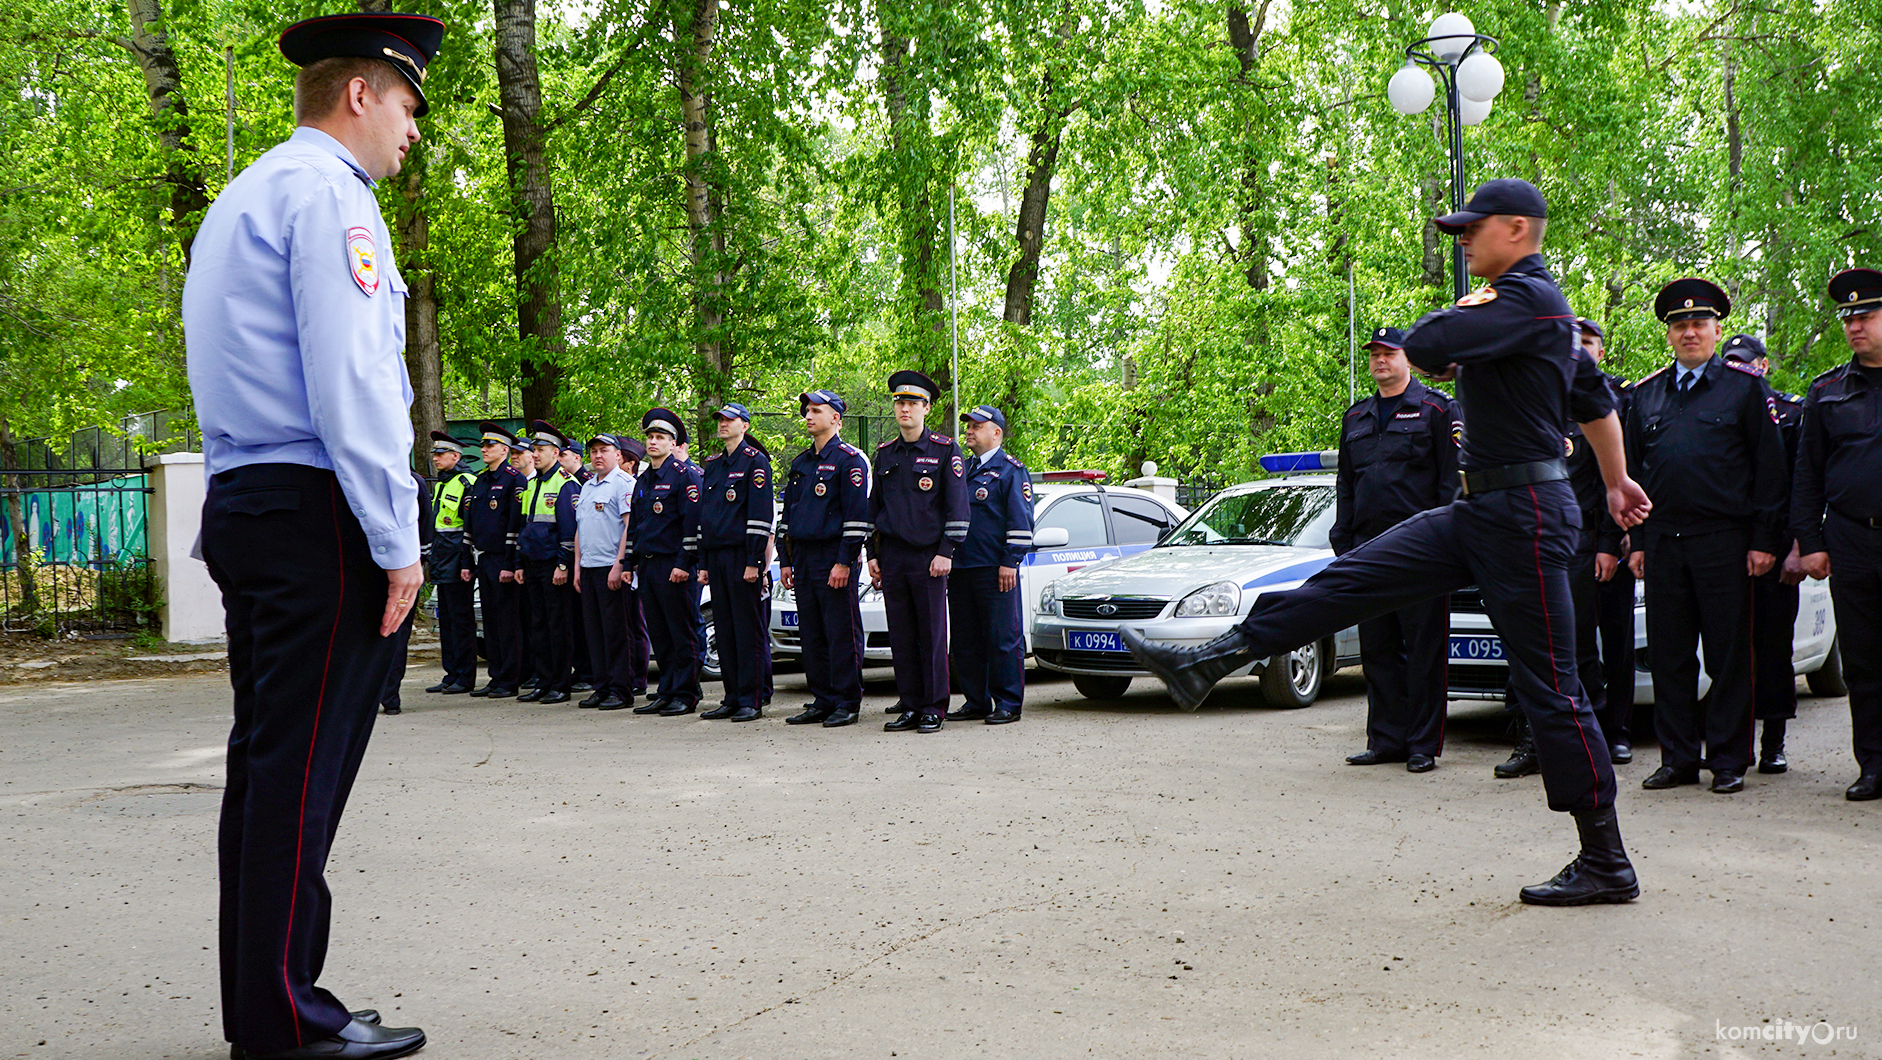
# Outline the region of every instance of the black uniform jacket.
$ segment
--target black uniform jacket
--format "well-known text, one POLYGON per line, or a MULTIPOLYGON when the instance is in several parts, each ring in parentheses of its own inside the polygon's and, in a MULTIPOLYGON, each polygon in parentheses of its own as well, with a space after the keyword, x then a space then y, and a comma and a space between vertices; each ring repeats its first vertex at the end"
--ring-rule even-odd
POLYGON ((1382 400, 1377 394, 1355 403, 1344 415, 1338 453, 1336 518, 1329 533, 1332 549, 1339 555, 1380 534, 1413 514, 1449 503, 1457 492, 1458 449, 1463 435, 1462 415, 1454 398, 1413 379, 1385 419, 1381 419, 1382 400))
POLYGON ((1755 371, 1714 356, 1684 396, 1676 388, 1677 367, 1670 364, 1635 384, 1625 430, 1630 475, 1640 484, 1654 504, 1650 515, 1635 533, 1634 549, 1651 537, 1667 534, 1687 535, 1750 527, 1752 549, 1775 554, 1785 549, 1784 521, 1786 482, 1783 441, 1772 406, 1766 400, 1769 389, 1755 371))
MULTIPOLYGON (((1853 360, 1816 378, 1805 396, 1790 510, 1791 526, 1803 554, 1827 551, 1822 526, 1826 507, 1849 519, 1862 521, 1882 519, 1882 382, 1865 374, 1853 360)), ((1882 376, 1875 368, 1868 372, 1882 376)))

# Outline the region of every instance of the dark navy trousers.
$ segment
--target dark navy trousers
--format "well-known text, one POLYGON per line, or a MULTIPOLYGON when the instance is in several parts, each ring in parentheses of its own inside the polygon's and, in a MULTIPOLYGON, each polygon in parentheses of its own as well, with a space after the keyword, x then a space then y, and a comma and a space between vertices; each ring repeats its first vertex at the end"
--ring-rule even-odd
POLYGON ((793 542, 792 550, 794 595, 798 611, 801 654, 813 708, 858 712, 862 693, 861 678, 864 644, 859 595, 866 570, 860 561, 852 567, 850 583, 843 589, 831 589, 828 582, 831 569, 839 562, 841 543, 833 542, 793 542))
MULTIPOLYGON (((1595 552, 1592 537, 1584 532, 1581 547, 1576 551, 1568 569, 1569 585, 1574 618, 1573 635, 1577 669, 1584 694, 1608 741, 1625 740, 1628 733, 1623 720, 1617 729, 1608 723, 1612 712, 1607 709, 1606 680, 1600 656, 1599 597, 1600 583, 1596 581, 1594 572, 1595 552)), ((1512 680, 1510 692, 1512 700, 1520 700, 1517 683, 1512 680)), ((1514 702, 1511 709, 1520 709, 1520 702, 1514 702)), ((1512 670, 1522 664, 1512 661, 1512 670)), ((1626 702, 1631 710, 1631 693, 1626 702)), ((1632 609, 1628 609, 1630 621, 1632 609)))
POLYGON ((696 705, 700 696, 698 630, 701 622, 698 583, 690 578, 680 584, 668 580, 679 558, 673 555, 640 557, 637 564, 646 623, 654 654, 660 665, 659 695, 696 705))
POLYGON ((998 710, 1020 713, 1024 690, 1024 640, 1022 628, 1021 586, 1016 576, 1015 588, 1001 593, 998 586, 998 567, 954 568, 949 577, 948 611, 951 619, 951 658, 966 710, 976 713, 998 710))
POLYGON ((1362 661, 1368 692, 1367 748, 1390 755, 1420 754, 1441 756, 1448 705, 1449 596, 1445 595, 1423 600, 1358 623, 1362 661))
POLYGON ((769 658, 767 648, 768 637, 761 600, 764 574, 761 568, 759 582, 744 582, 746 548, 741 547, 705 549, 702 568, 707 571, 712 595, 712 619, 726 703, 734 707, 754 707, 762 705, 769 658))
POLYGON ((253 1054, 287 1050, 333 1034, 350 1022, 347 1006, 317 984, 327 952, 331 906, 323 869, 374 724, 378 696, 392 665, 396 641, 378 634, 387 596, 387 576, 371 560, 368 544, 331 471, 290 464, 259 464, 219 473, 211 478, 203 515, 203 555, 225 605, 234 712, 219 833, 221 995, 225 1037, 253 1054))
POLYGON ((1610 744, 1631 741, 1629 728, 1635 699, 1636 663, 1636 581, 1622 556, 1610 581, 1596 584, 1595 601, 1604 706, 1596 712, 1610 744))
POLYGON ((1655 700, 1655 729, 1661 745, 1662 764, 1683 770, 1696 769, 1744 773, 1753 761, 1753 682, 1750 619, 1750 579, 1745 567, 1751 532, 1745 529, 1681 536, 1662 534, 1646 537, 1644 587, 1655 700), (1703 637, 1706 670, 1713 685, 1703 702, 1698 695, 1699 649, 1703 637))
POLYGON ((1580 529, 1580 513, 1568 482, 1552 482, 1476 494, 1416 515, 1339 558, 1294 591, 1260 596, 1241 625, 1258 657, 1278 655, 1373 617, 1477 583, 1489 616, 1515 662, 1512 675, 1535 740, 1549 807, 1561 811, 1589 811, 1614 805, 1615 781, 1605 742, 1578 679, 1568 572, 1580 529))
POLYGON ((920 713, 945 714, 949 698, 947 601, 949 577, 930 577, 929 566, 936 553, 934 546, 913 547, 884 536, 877 554, 895 677, 900 701, 905 709, 920 713))
POLYGON ((1882 531, 1847 519, 1832 510, 1826 515, 1825 538, 1832 565, 1831 587, 1838 642, 1851 712, 1854 752, 1862 774, 1882 773, 1882 531))
POLYGON ((484 648, 490 686, 515 690, 522 679, 522 632, 519 626, 520 587, 513 582, 502 582, 500 572, 510 568, 497 553, 486 553, 478 559, 477 566, 484 632, 484 648))
POLYGON ((474 602, 475 586, 470 582, 454 577, 449 581, 435 583, 434 589, 437 608, 441 658, 445 683, 474 687, 477 677, 474 602))
POLYGON ((592 682, 596 691, 604 694, 612 692, 625 698, 632 697, 633 675, 628 651, 627 590, 624 575, 622 587, 610 589, 607 584, 611 566, 582 567, 578 597, 582 631, 585 635, 593 675, 592 682))
POLYGON ((558 560, 522 560, 525 573, 524 588, 527 600, 529 660, 540 690, 568 693, 572 685, 571 664, 573 645, 571 638, 571 614, 574 609, 574 588, 567 580, 560 586, 553 582, 558 560))
POLYGON ((1754 717, 1759 720, 1793 719, 1797 716, 1796 678, 1793 664, 1795 625, 1800 605, 1800 586, 1783 584, 1781 577, 1783 556, 1768 573, 1751 581, 1751 630, 1754 676, 1754 717))
POLYGON ((642 602, 644 593, 630 583, 623 587, 624 611, 626 622, 626 638, 625 647, 631 684, 628 690, 637 695, 645 694, 648 688, 648 675, 651 646, 642 602))

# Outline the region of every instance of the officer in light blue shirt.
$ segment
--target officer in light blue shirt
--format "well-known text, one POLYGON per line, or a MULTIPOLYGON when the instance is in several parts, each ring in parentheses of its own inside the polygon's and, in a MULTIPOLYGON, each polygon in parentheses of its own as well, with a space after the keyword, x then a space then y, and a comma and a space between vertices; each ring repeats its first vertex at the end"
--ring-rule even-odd
POLYGON ((575 583, 594 679, 594 690, 577 705, 615 711, 633 704, 634 669, 628 648, 630 590, 624 560, 626 517, 630 506, 633 478, 620 466, 626 447, 624 440, 610 433, 599 433, 587 441, 594 473, 583 483, 575 506, 577 567, 575 583))
POLYGON ((295 82, 295 133, 243 170, 208 208, 196 236, 182 302, 188 373, 202 435, 208 484, 200 549, 225 605, 234 704, 219 841, 222 1030, 238 1055, 285 1060, 339 1056, 385 1060, 421 1049, 425 1033, 361 1020, 316 981, 328 951, 331 903, 323 869, 373 724, 379 693, 403 645, 389 637, 407 620, 421 584, 418 487, 409 465, 411 396, 403 362, 405 293, 373 182, 395 175, 419 134, 415 119, 425 113, 424 71, 442 42, 444 23, 418 14, 344 14, 295 23, 279 39, 283 57, 302 68, 295 82))

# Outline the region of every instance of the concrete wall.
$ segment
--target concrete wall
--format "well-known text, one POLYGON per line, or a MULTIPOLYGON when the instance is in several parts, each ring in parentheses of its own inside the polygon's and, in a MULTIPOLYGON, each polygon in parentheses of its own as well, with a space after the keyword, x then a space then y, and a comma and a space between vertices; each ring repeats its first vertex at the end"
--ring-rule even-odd
POLYGON ((196 548, 206 490, 203 460, 201 453, 171 453, 145 458, 154 489, 148 511, 148 543, 163 604, 161 611, 162 634, 170 642, 221 641, 225 636, 224 613, 219 593, 203 562, 190 554, 196 548))

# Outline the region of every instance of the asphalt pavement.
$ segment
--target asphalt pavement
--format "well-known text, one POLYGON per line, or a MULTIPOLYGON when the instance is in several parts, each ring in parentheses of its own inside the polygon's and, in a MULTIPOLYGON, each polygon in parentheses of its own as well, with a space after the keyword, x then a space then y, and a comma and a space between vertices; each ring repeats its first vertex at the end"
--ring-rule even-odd
MULTIPOLYGON (((1034 672, 1024 721, 1003 727, 951 723, 937 735, 882 733, 888 671, 872 671, 863 725, 835 731, 782 724, 803 696, 801 674, 780 674, 777 707, 745 725, 423 695, 437 669, 419 665, 407 676, 404 715, 380 718, 328 871, 337 906, 325 984, 346 1002, 429 1032, 428 1058, 930 1058, 1597 1057, 1882 1056, 1882 1005, 1873 956, 1882 950, 1882 804, 1843 801, 1854 773, 1845 700, 1804 698, 1787 776, 1750 776, 1742 795, 1638 789, 1658 760, 1650 742, 1621 773, 1622 826, 1644 888, 1633 905, 1563 910, 1520 906, 1517 888, 1550 877, 1574 854, 1573 822, 1545 809, 1538 778, 1498 782, 1489 771, 1508 754, 1498 704, 1454 703, 1446 752, 1433 774, 1340 764, 1363 744, 1364 686, 1351 670, 1332 678, 1322 702, 1297 712, 1265 708, 1252 681, 1229 682, 1196 714, 1179 713, 1150 681, 1116 705, 1082 701, 1068 681, 1034 672)), ((217 1008, 214 833, 230 699, 224 675, 0 687, 0 1058, 224 1058, 217 1008)))

